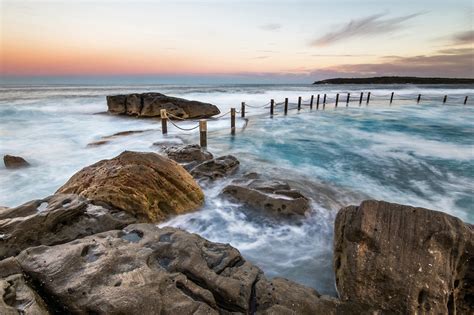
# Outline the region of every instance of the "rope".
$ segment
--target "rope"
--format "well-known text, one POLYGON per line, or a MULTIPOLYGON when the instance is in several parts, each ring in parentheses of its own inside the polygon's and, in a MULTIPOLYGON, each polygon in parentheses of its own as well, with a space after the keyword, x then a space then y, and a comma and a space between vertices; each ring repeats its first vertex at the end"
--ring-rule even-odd
POLYGON ((218 119, 223 117, 231 113, 231 111, 230 111, 226 112, 226 113, 216 117, 211 117, 214 119, 218 119))
POLYGON ((167 115, 179 120, 187 120, 185 118, 179 117, 167 112, 167 115))
POLYGON ((245 103, 245 107, 246 106, 253 108, 263 108, 271 103, 269 102, 265 103, 267 104, 261 105, 252 105, 245 103))
POLYGON ((168 120, 169 122, 177 128, 184 131, 191 131, 199 127, 199 123, 197 126, 190 128, 186 128, 180 127, 171 120, 168 120))

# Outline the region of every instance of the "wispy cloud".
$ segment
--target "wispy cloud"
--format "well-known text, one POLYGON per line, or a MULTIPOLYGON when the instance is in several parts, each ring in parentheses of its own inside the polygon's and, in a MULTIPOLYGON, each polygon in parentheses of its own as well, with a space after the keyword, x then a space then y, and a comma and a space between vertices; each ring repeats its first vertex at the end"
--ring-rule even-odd
POLYGON ((375 56, 372 54, 311 54, 311 56, 316 57, 360 57, 371 56, 375 56))
POLYGON ((268 56, 258 56, 251 58, 252 59, 267 59, 270 57, 268 56))
POLYGON ((268 31, 274 31, 278 30, 282 28, 282 25, 280 24, 275 23, 271 23, 269 24, 265 24, 260 26, 261 29, 268 31))
POLYGON ((327 46, 346 39, 370 35, 375 35, 387 33, 395 31, 404 27, 404 22, 405 22, 424 13, 421 12, 392 18, 385 18, 386 14, 379 14, 373 15, 360 19, 355 19, 342 26, 334 32, 330 32, 310 42, 311 46, 327 46))
POLYGON ((456 34, 453 36, 453 40, 454 44, 459 45, 470 44, 474 43, 474 30, 470 30, 462 32, 456 34))

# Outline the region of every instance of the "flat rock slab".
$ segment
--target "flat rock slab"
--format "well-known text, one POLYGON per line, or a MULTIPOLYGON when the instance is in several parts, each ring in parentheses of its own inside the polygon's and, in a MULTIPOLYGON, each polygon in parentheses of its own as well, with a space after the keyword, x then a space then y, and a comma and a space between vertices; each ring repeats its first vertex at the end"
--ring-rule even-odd
POLYGON ((114 208, 126 211, 133 215, 152 222, 159 222, 172 215, 186 213, 197 209, 204 203, 204 195, 200 187, 188 172, 176 162, 156 153, 148 153, 125 151, 113 159, 100 161, 83 169, 71 177, 68 182, 59 189, 56 193, 69 193, 81 195, 91 200, 97 204, 107 204, 114 208))
POLYGON ((362 202, 359 206, 352 206, 342 209, 337 216, 335 226, 335 242, 334 265, 338 291, 343 301, 356 301, 376 307, 387 313, 408 314, 472 314, 474 307, 474 233, 473 226, 447 214, 422 208, 418 208, 379 201, 370 200, 362 202))
POLYGON ((220 113, 219 109, 214 105, 208 103, 167 96, 160 93, 143 93, 141 94, 134 94, 107 96, 107 104, 109 113, 115 114, 145 117, 160 117, 160 113, 161 109, 166 109, 167 113, 171 114, 170 118, 177 117, 183 119, 209 118, 220 113))
POLYGON ((160 228, 152 224, 133 224, 122 230, 110 231, 79 239, 63 245, 34 247, 23 251, 16 259, 22 271, 36 287, 40 287, 46 301, 54 313, 97 314, 270 314, 277 309, 279 314, 335 314, 339 304, 336 300, 320 296, 315 290, 299 285, 287 280, 268 281, 261 271, 243 258, 238 251, 227 244, 212 243, 196 235, 174 228, 160 228))
POLYGON ((25 249, 33 246, 61 244, 89 235, 110 230, 119 229, 136 222, 136 218, 124 211, 106 208, 92 204, 86 199, 77 195, 65 194, 59 194, 39 200, 34 200, 17 207, 8 209, 0 213, 0 259, 16 255, 25 249))
POLYGON ((310 203, 309 199, 296 190, 291 188, 288 183, 281 181, 259 179, 259 175, 255 174, 248 174, 241 179, 234 180, 230 185, 226 186, 223 190, 222 194, 256 209, 268 211, 274 214, 283 215, 304 215, 310 208, 310 203))

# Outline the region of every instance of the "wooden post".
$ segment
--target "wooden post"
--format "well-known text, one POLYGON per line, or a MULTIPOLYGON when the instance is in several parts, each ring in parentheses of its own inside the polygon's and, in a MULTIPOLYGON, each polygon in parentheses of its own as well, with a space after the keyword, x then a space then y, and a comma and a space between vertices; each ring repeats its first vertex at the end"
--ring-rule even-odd
POLYGON ((445 95, 443 99, 443 104, 446 103, 447 99, 447 95, 445 95))
POLYGON ((202 118, 199 122, 200 140, 200 146, 204 148, 208 147, 207 146, 207 120, 203 119, 202 118))
POLYGON ((394 95, 394 92, 391 93, 390 104, 392 104, 394 95))
POLYGON ((235 135, 235 120, 236 112, 235 108, 231 108, 231 134, 234 135, 235 135))
POLYGON ((241 105, 241 117, 244 118, 245 116, 245 102, 242 102, 241 105))
POLYGON ((417 100, 417 104, 419 104, 421 99, 421 94, 419 94, 417 100))
POLYGON ((462 104, 466 105, 467 104, 468 96, 465 96, 464 103, 462 104))
POLYGON ((367 98, 366 105, 368 105, 370 100, 371 92, 368 92, 367 98))
POLYGON ((298 97, 298 111, 302 110, 301 109, 301 105, 302 97, 300 97, 302 96, 298 97))
POLYGON ((323 101, 323 109, 325 109, 326 99, 326 94, 324 94, 323 101))
POLYGON ((335 106, 337 109, 339 97, 339 93, 336 94, 335 106))
POLYGON ((320 94, 318 94, 317 97, 316 109, 319 110, 320 96, 320 94))
POLYGON ((350 100, 350 93, 347 93, 346 106, 347 107, 348 107, 350 100))
POLYGON ((363 94, 365 93, 361 92, 360 94, 359 105, 359 107, 362 103, 363 99, 363 94))
POLYGON ((270 106, 270 116, 273 117, 274 113, 274 99, 271 99, 270 106))
POLYGON ((310 108, 312 111, 313 107, 314 95, 311 95, 310 104, 310 108))
POLYGON ((285 98, 284 110, 284 114, 287 115, 288 111, 288 98, 285 98))
POLYGON ((162 134, 167 134, 167 114, 166 109, 161 109, 160 111, 160 115, 162 123, 162 134))

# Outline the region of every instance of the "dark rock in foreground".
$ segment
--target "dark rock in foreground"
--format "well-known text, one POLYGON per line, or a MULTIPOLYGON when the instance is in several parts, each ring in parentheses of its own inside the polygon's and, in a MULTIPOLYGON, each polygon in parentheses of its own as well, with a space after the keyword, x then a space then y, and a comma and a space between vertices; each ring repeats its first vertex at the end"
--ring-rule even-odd
POLYGON ((425 77, 410 77, 388 76, 381 77, 355 78, 336 78, 323 80, 314 82, 313 84, 377 84, 474 84, 474 79, 466 78, 447 78, 425 77))
POLYGON ((259 179, 257 174, 249 174, 243 178, 235 180, 223 190, 223 194, 250 206, 254 208, 271 212, 275 214, 284 215, 304 215, 310 208, 310 204, 309 199, 296 190, 291 188, 288 183, 280 181, 259 179))
POLYGON ((321 296, 314 290, 283 279, 268 280, 259 268, 246 261, 237 250, 226 244, 212 243, 196 235, 174 228, 159 228, 152 224, 135 224, 120 230, 114 230, 79 239, 62 245, 34 247, 24 251, 14 259, 9 260, 8 264, 18 269, 17 274, 24 273, 35 287, 39 288, 52 313, 97 314, 301 314, 335 314, 340 305, 337 300, 321 296))
POLYGON ((379 201, 363 201, 359 207, 351 206, 341 210, 337 216, 335 226, 335 244, 334 263, 337 287, 342 301, 355 301, 382 309, 384 313, 409 314, 472 314, 474 307, 474 233, 472 225, 466 224, 456 218, 440 212, 379 201))
POLYGON ((17 156, 8 155, 4 155, 3 159, 4 161, 5 167, 8 169, 14 169, 26 167, 30 166, 30 165, 24 158, 17 156))
POLYGON ((186 213, 197 209, 204 203, 204 196, 202 190, 189 173, 175 162, 159 154, 125 151, 113 159, 100 161, 83 169, 71 177, 67 183, 58 189, 57 193, 76 194, 88 198, 97 204, 105 204, 117 209, 123 210, 151 222, 161 221, 172 215, 186 213))
POLYGON ((214 180, 222 178, 227 176, 235 172, 238 167, 240 163, 234 156, 230 155, 226 155, 206 161, 197 165, 190 170, 190 174, 197 179, 214 180))
POLYGON ((67 195, 59 194, 39 200, 34 200, 17 207, 0 212, 0 259, 17 255, 23 250, 33 246, 61 244, 89 235, 115 229, 119 229, 136 222, 135 218, 126 212, 94 205, 84 198, 77 195, 67 195))
POLYGON ((209 118, 220 113, 219 109, 214 105, 197 101, 192 101, 180 98, 172 97, 159 93, 144 93, 140 94, 134 94, 107 96, 107 101, 108 111, 113 114, 117 114, 144 117, 160 117, 160 109, 166 109, 168 113, 183 119, 209 118))

